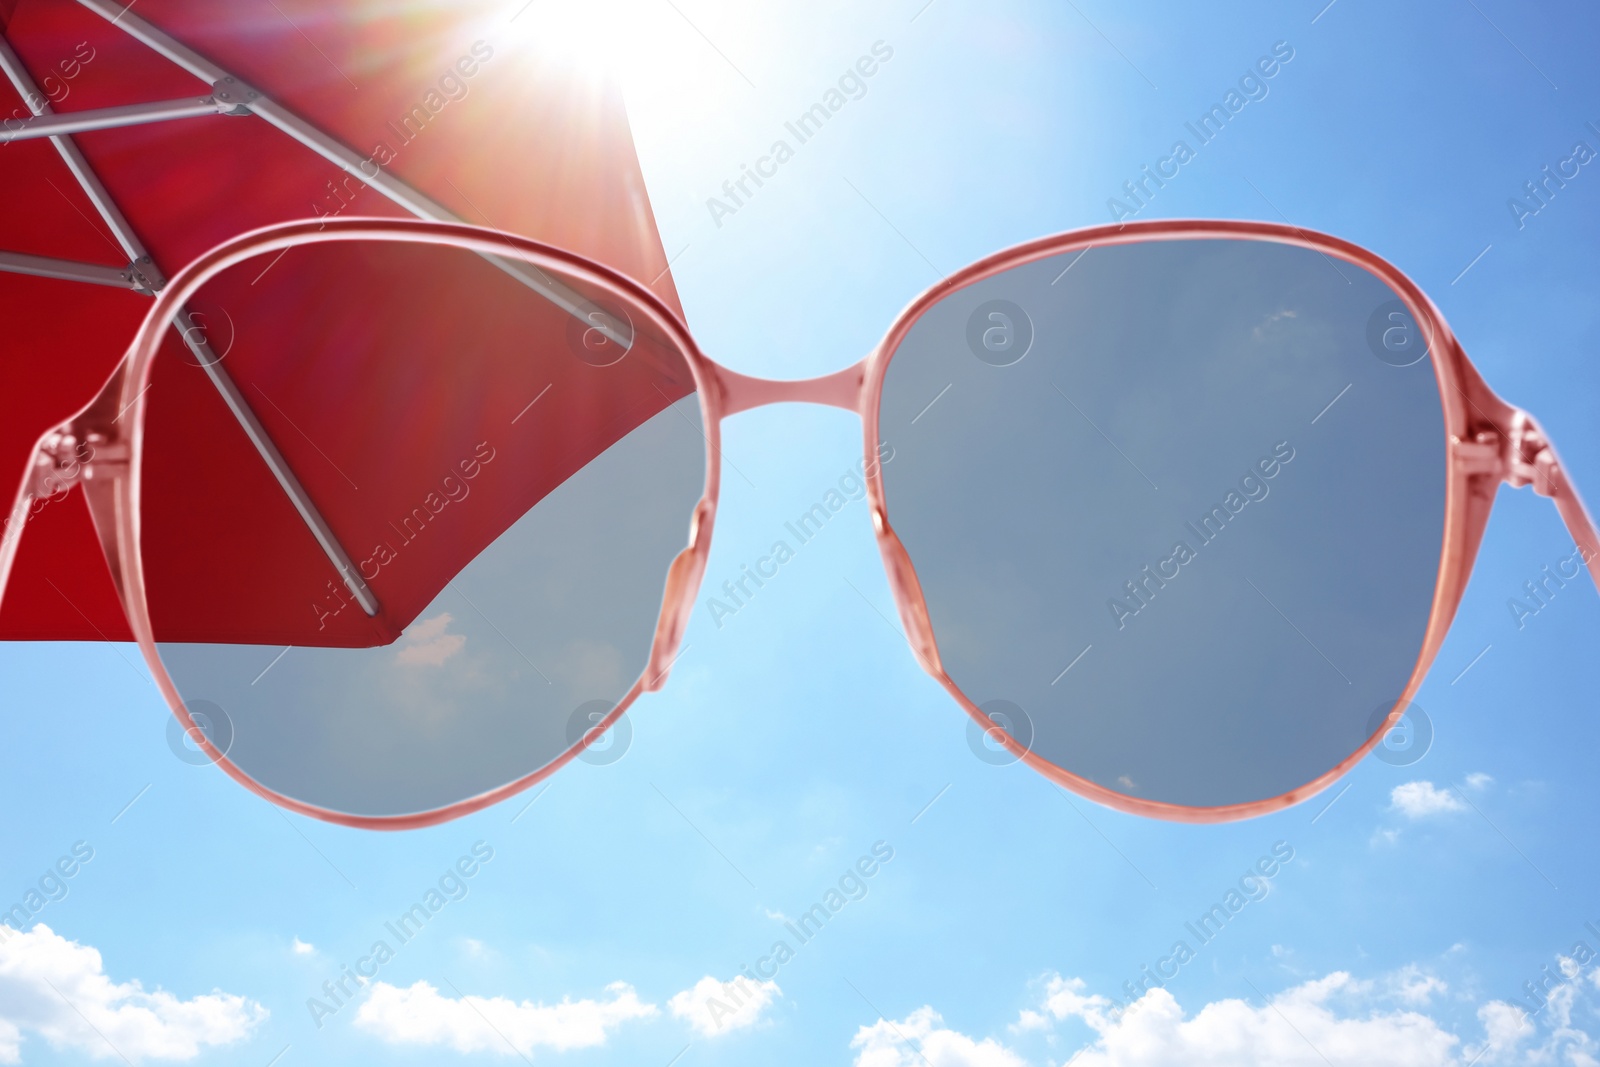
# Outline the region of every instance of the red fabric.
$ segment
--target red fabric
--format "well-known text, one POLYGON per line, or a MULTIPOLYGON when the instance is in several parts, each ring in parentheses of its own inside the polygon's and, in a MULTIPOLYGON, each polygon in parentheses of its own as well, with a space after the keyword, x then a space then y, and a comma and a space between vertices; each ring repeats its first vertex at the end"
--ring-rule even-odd
MULTIPOLYGON (((618 92, 603 81, 539 58, 499 36, 507 15, 499 2, 420 0, 141 0, 136 13, 466 219, 523 234, 589 256, 647 283, 671 306, 678 307, 618 92)), ((257 117, 210 117, 80 134, 77 143, 159 265, 170 274, 219 241, 261 225, 329 214, 402 215, 400 210, 257 117)), ((8 502, 37 436, 86 405, 110 374, 150 302, 138 294, 75 283, 0 273, 0 493, 8 502)), ((209 88, 80 5, 59 0, 0 0, 0 30, 61 112, 209 93, 209 88)), ((47 505, 28 525, 0 617, 0 639, 131 639, 80 494, 47 505)), ((0 249, 120 266, 125 258, 48 141, 0 146, 0 249)), ((238 499, 207 501, 218 515, 277 491, 217 401, 196 391, 192 418, 229 443, 188 457, 199 484, 231 486, 238 499), (246 473, 227 481, 216 474, 226 465, 246 473)), ((285 531, 274 541, 262 527, 259 551, 301 552, 285 531)), ((9 86, 0 86, 0 116, 27 113, 9 86)), ((384 629, 404 624, 403 612, 385 621, 384 629)), ((287 452, 293 433, 276 436, 287 452)))
POLYGON ((624 358, 610 367, 595 367, 572 354, 569 338, 578 321, 470 252, 416 246, 325 245, 298 249, 257 279, 267 256, 234 267, 200 292, 200 305, 228 309, 213 341, 258 417, 382 603, 382 613, 371 619, 356 605, 199 366, 172 340, 156 367, 148 394, 143 544, 152 625, 162 640, 348 647, 388 644, 408 626, 454 575, 543 497, 640 423, 694 388, 691 371, 642 332, 624 358))

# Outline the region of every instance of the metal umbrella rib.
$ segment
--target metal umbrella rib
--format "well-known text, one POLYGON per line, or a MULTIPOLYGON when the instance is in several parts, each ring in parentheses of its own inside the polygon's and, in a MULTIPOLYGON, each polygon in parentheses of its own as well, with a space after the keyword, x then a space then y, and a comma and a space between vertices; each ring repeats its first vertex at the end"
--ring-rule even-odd
MULTIPOLYGON (((464 222, 446 207, 378 166, 373 173, 362 166, 362 157, 276 101, 238 79, 214 63, 113 0, 77 0, 84 7, 91 10, 165 58, 239 102, 242 108, 256 115, 418 218, 439 221, 464 222)), ((632 347, 631 329, 569 287, 526 264, 494 256, 484 256, 491 263, 583 323, 625 348, 632 347)))
POLYGON ((39 114, 30 119, 10 120, 4 123, 4 132, 0 134, 0 144, 24 140, 186 118, 230 113, 234 105, 217 102, 215 97, 207 96, 119 106, 67 113, 39 114))
MULTIPOLYGON (((186 309, 179 307, 172 323, 205 372, 348 589, 368 616, 376 616, 382 607, 355 564, 236 385, 204 339, 179 325, 190 320, 186 309)), ((165 276, 156 267, 135 232, 69 135, 59 133, 48 136, 96 209, 132 261, 126 272, 142 281, 138 288, 151 294, 165 286, 165 276)), ((0 33, 0 67, 36 116, 49 116, 54 113, 4 36, 0 33)), ((41 274, 40 266, 64 262, 7 254, 13 265, 34 267, 22 273, 41 274)), ((52 275, 112 285, 108 280, 84 276, 95 271, 87 265, 68 264, 74 269, 52 275)))

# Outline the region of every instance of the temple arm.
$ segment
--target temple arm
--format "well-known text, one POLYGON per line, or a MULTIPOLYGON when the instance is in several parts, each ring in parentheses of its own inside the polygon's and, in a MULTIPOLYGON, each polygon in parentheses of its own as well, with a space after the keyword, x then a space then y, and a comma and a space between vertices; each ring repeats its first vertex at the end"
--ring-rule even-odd
POLYGON ((1600 589, 1600 535, 1591 516, 1559 461, 1554 449, 1546 443, 1535 459, 1536 472, 1530 483, 1538 493, 1550 497, 1554 502, 1597 588, 1600 589))

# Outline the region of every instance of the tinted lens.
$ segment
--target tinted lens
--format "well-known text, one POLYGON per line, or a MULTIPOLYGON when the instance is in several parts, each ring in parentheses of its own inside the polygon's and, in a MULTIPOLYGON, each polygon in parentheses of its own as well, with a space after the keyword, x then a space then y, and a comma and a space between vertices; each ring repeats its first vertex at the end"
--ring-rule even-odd
POLYGON ((1446 461, 1442 406, 1425 338, 1394 290, 1361 268, 1297 246, 1262 241, 1199 239, 1095 248, 1030 263, 957 291, 926 312, 892 357, 882 394, 882 434, 897 450, 883 471, 888 517, 916 565, 946 672, 975 705, 1009 700, 1031 720, 1033 752, 1064 770, 1128 798, 1205 808, 1274 799, 1311 782, 1355 753, 1404 691, 1421 651, 1438 573, 1445 516, 1446 461))
POLYGON ((521 779, 562 755, 626 694, 647 665, 669 563, 686 544, 688 519, 703 488, 705 446, 691 372, 682 354, 648 330, 638 308, 548 272, 531 287, 467 250, 390 242, 305 245, 238 264, 205 285, 179 325, 204 348, 192 352, 171 332, 149 386, 141 506, 143 563, 160 657, 187 705, 228 726, 226 758, 257 782, 290 798, 341 814, 391 816, 433 811, 521 779), (376 614, 368 613, 224 396, 230 382, 364 583, 376 614), (552 279, 572 312, 541 295, 552 279))

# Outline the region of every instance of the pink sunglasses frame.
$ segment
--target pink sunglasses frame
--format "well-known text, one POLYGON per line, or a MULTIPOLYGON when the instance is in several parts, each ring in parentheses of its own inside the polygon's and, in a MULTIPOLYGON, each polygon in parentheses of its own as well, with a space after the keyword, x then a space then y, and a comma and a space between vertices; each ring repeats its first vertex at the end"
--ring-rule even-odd
POLYGON ((1260 815, 1304 801, 1340 777, 1376 745, 1420 687, 1459 605, 1500 484, 1528 486, 1553 500, 1600 589, 1600 535, 1535 419, 1496 396, 1473 367, 1439 311, 1417 285, 1386 260, 1347 241, 1287 225, 1245 221, 1160 220, 1091 227, 1024 243, 978 261, 923 292, 902 311, 878 346, 864 359, 836 373, 800 381, 759 380, 722 367, 701 352, 685 324, 642 285, 604 266, 525 238, 460 223, 347 217, 277 225, 242 235, 211 250, 181 271, 159 295, 121 363, 93 403, 40 439, 0 545, 0 594, 2 598, 30 506, 51 479, 82 485, 127 619, 160 691, 191 738, 230 776, 274 804, 327 821, 358 828, 396 830, 429 826, 488 807, 550 776, 610 728, 642 692, 661 689, 675 660, 707 564, 720 489, 720 423, 728 415, 779 402, 808 402, 852 410, 862 418, 867 488, 873 527, 907 639, 918 661, 977 723, 1023 762, 1059 785, 1116 810, 1176 821, 1208 823, 1260 815), (613 711, 558 759, 504 786, 432 811, 396 816, 361 816, 322 809, 276 793, 253 781, 210 743, 191 717, 155 648, 140 558, 140 477, 143 460, 144 392, 167 322, 208 278, 242 260, 301 244, 360 240, 402 241, 456 246, 495 258, 517 260, 605 288, 646 316, 686 357, 696 382, 708 444, 705 490, 691 517, 689 543, 669 567, 649 663, 613 711), (1188 807, 1118 794, 1046 761, 997 728, 945 672, 914 565, 891 525, 876 455, 881 397, 887 368, 902 340, 931 306, 961 288, 1038 259, 1117 244, 1202 238, 1261 240, 1307 248, 1367 270, 1400 294, 1428 339, 1439 384, 1448 441, 1446 519, 1434 600, 1422 647, 1405 691, 1383 726, 1343 762, 1295 790, 1262 801, 1218 807, 1188 807), (93 458, 69 474, 62 473, 61 442, 93 444, 93 458))

